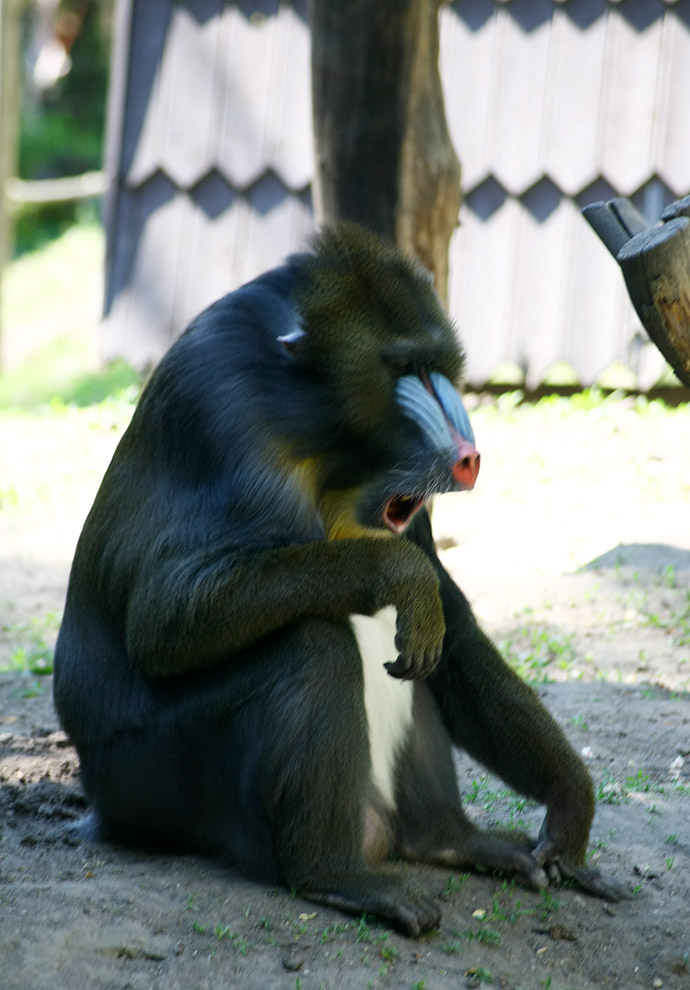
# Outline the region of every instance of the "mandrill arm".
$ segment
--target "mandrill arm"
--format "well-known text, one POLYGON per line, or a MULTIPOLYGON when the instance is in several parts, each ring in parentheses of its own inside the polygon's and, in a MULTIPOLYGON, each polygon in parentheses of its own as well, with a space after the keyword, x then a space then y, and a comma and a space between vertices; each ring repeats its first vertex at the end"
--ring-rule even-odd
POLYGON ((587 891, 614 901, 631 895, 628 886, 583 865, 594 811, 594 793, 588 770, 534 690, 522 681, 503 659, 494 645, 479 627, 466 598, 442 566, 435 553, 428 515, 421 512, 410 527, 410 536, 426 550, 438 573, 447 629, 441 662, 427 678, 453 742, 495 773, 517 791, 546 806, 546 816, 532 855, 554 882, 571 878, 587 891))
POLYGON ((370 615, 387 605, 395 605, 398 615, 396 643, 400 656, 388 669, 395 677, 414 678, 424 677, 438 663, 445 628, 438 590, 438 579, 424 554, 410 542, 399 538, 364 538, 322 541, 261 550, 224 553, 199 550, 182 558, 149 560, 134 583, 127 604, 125 633, 128 656, 136 667, 154 677, 168 677, 196 669, 212 667, 286 626, 308 616, 345 621, 353 613, 370 615))

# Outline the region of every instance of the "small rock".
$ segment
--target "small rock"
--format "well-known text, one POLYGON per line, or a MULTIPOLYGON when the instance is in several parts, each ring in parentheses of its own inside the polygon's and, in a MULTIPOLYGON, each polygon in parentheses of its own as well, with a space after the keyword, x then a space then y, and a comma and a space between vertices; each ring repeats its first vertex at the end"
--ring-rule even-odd
POLYGON ((282 964, 284 969, 290 972, 295 972, 301 969, 305 961, 303 956, 296 954, 283 957, 282 964))
POLYGON ((105 955, 113 954, 118 958, 122 958, 134 960, 142 958, 147 960, 156 961, 163 961, 167 956, 167 952, 159 949, 141 944, 136 943, 132 944, 123 944, 113 952, 107 949, 102 950, 105 955))
POLYGON ((687 973, 689 967, 687 955, 676 956, 671 959, 668 964, 668 967, 671 972, 677 975, 683 975, 687 973))
POLYGON ((49 733, 46 737, 46 740, 49 744, 58 748, 64 748, 70 746, 70 741, 65 732, 60 730, 49 733))
POLYGON ((548 933, 553 940, 577 941, 578 937, 577 934, 570 929, 561 924, 554 924, 549 928, 548 933))

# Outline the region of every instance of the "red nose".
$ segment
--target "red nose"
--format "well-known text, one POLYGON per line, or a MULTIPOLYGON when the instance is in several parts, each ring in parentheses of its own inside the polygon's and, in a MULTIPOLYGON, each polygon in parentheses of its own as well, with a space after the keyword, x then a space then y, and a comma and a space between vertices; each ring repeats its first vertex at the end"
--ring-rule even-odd
POLYGON ((462 490, 470 490, 474 487, 479 472, 480 464, 480 455, 473 445, 463 440, 458 445, 458 459, 453 466, 452 471, 452 475, 456 482, 460 484, 462 490))

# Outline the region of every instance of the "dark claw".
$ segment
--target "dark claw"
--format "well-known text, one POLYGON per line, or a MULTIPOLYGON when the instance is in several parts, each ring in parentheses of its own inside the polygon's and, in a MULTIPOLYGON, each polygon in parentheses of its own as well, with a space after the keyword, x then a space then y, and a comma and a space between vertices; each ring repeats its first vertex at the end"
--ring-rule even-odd
POLYGON ((400 679, 409 679, 412 675, 410 661, 401 654, 398 657, 395 662, 389 662, 384 665, 389 674, 394 677, 400 679))
POLYGON ((590 894, 612 902, 628 899, 634 896, 632 889, 626 884, 594 868, 573 865, 566 859, 554 855, 554 845, 550 839, 542 839, 531 853, 533 857, 547 872, 551 883, 557 886, 568 880, 574 881, 580 889, 590 894))
POLYGON ((546 863, 545 867, 550 883, 555 886, 560 886, 563 878, 557 862, 546 863))
POLYGON ((416 937, 439 927, 441 919, 441 912, 438 906, 432 901, 425 897, 419 897, 413 911, 408 909, 403 912, 406 917, 401 917, 402 926, 408 935, 416 937))
POLYGON ((515 865, 515 876, 523 882, 528 887, 533 890, 541 890, 546 888, 549 884, 549 876, 545 870, 535 862, 533 858, 527 853, 520 852, 516 858, 515 865))
POLYGON ((595 869, 583 867, 571 867, 567 864, 562 864, 562 871, 566 879, 572 879, 586 892, 612 902, 617 902, 621 900, 633 898, 634 894, 631 888, 625 883, 595 869))
POLYGON ((436 665, 437 659, 427 663, 423 658, 421 662, 416 663, 411 659, 400 653, 395 662, 389 662, 383 665, 391 676, 401 679, 419 679, 427 676, 436 665))

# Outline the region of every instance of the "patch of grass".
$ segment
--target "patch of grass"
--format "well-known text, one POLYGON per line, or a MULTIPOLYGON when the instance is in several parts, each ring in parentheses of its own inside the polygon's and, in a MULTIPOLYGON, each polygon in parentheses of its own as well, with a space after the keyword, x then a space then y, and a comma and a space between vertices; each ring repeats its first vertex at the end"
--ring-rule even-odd
POLYGON ((441 896, 445 898, 448 898, 460 891, 469 877, 469 873, 465 873, 461 874, 448 874, 443 892, 441 896))
POLYGON ((500 946, 502 942, 502 938, 501 934, 493 929, 481 926, 475 931, 469 931, 467 935, 469 940, 475 940, 485 945, 500 946))
POLYGON ((525 801, 509 788, 505 788, 493 789, 492 782, 486 775, 482 774, 478 779, 474 778, 469 791, 464 795, 463 802, 467 804, 479 803, 485 810, 490 811, 499 803, 513 798, 517 801, 525 801))
POLYGON ((541 904, 538 913, 540 922, 545 922, 559 909, 560 903, 549 890, 545 889, 540 891, 541 904))
POLYGON ((634 775, 630 775, 625 778, 624 785, 625 789, 632 792, 643 793, 647 793, 654 788, 649 775, 641 769, 634 775))
POLYGON ((347 932, 350 927, 349 923, 334 923, 334 924, 327 926, 323 931, 320 938, 322 944, 329 942, 334 938, 338 938, 347 932))
POLYGON ((213 933, 218 941, 226 940, 229 941, 233 948, 242 955, 246 955, 249 947, 248 941, 240 934, 231 930, 228 926, 224 926, 219 924, 215 926, 213 933))
POLYGON ((58 412, 60 407, 71 405, 82 407, 101 403, 111 397, 117 398, 133 390, 137 394, 142 384, 142 376, 123 361, 115 361, 100 371, 88 370, 88 357, 80 343, 66 338, 61 338, 49 342, 15 371, 5 373, 0 380, 0 409, 21 410, 33 410, 52 403, 54 411, 58 412))
POLYGON ((607 804, 616 805, 622 804, 624 796, 622 788, 613 775, 605 771, 600 782, 598 783, 595 797, 596 801, 607 804))
POLYGON ((388 963, 394 962, 400 958, 399 950, 394 946, 383 945, 379 950, 380 956, 388 963))
POLYGON ((61 618, 59 612, 49 612, 45 616, 33 618, 26 622, 20 622, 2 626, 2 633, 8 640, 12 648, 8 662, 4 664, 0 663, 0 671, 24 671, 36 676, 51 674, 53 669, 54 642, 61 618))
POLYGON ((677 587, 674 568, 670 564, 660 579, 670 593, 660 608, 653 608, 649 603, 649 590, 631 594, 632 603, 639 613, 639 623, 644 626, 661 629, 669 635, 674 646, 684 646, 690 644, 690 590, 677 587), (669 578, 669 571, 674 573, 669 578))
POLYGON ((585 854, 585 860, 586 862, 595 857, 599 853, 606 848, 610 840, 611 832, 607 838, 600 838, 593 842, 591 846, 587 850, 585 854))
POLYGON ((105 249, 104 231, 100 224, 92 222, 74 225, 50 243, 26 254, 8 264, 3 274, 2 297, 3 326, 20 326, 37 325, 50 313, 55 320, 62 313, 68 313, 78 321, 92 286, 98 290, 101 282, 105 249))
POLYGON ((508 830, 523 829, 525 824, 521 816, 525 810, 537 807, 537 803, 526 798, 507 787, 496 786, 499 782, 482 773, 479 778, 474 778, 469 789, 463 796, 463 804, 479 804, 486 812, 494 812, 497 817, 496 825, 508 830))
POLYGON ((450 941, 442 944, 440 948, 443 953, 447 954, 457 954, 463 951, 463 946, 457 942, 450 941))
POLYGON ((0 312, 5 341, 35 341, 35 347, 22 347, 23 362, 18 359, 0 375, 0 408, 34 409, 56 398, 67 404, 89 405, 141 384, 141 376, 123 362, 116 362, 102 372, 93 370, 97 328, 101 306, 104 246, 104 235, 100 224, 92 222, 74 225, 54 241, 11 262, 3 272, 0 312))
POLYGON ((548 670, 553 667, 567 671, 571 669, 576 659, 574 648, 574 634, 565 634, 551 627, 538 625, 534 626, 529 625, 522 628, 514 637, 504 640, 498 647, 506 660, 523 680, 533 685, 548 683, 550 679, 548 670))
MULTIPOLYGON (((640 769, 636 773, 625 777, 622 784, 618 782, 612 774, 605 771, 597 787, 596 800, 605 803, 618 805, 629 799, 629 795, 634 793, 643 794, 665 794, 665 787, 659 783, 655 783, 647 773, 640 769)), ((652 813, 657 812, 657 808, 653 806, 648 809, 652 813)))
MULTIPOLYGON (((521 899, 517 900, 513 906, 510 902, 506 908, 501 902, 501 895, 497 894, 493 899, 491 911, 487 919, 493 923, 504 922, 514 925, 523 914, 522 903, 521 899)), ((512 891, 515 886, 514 881, 504 881, 503 889, 503 893, 508 893, 509 898, 512 894, 512 891)))

